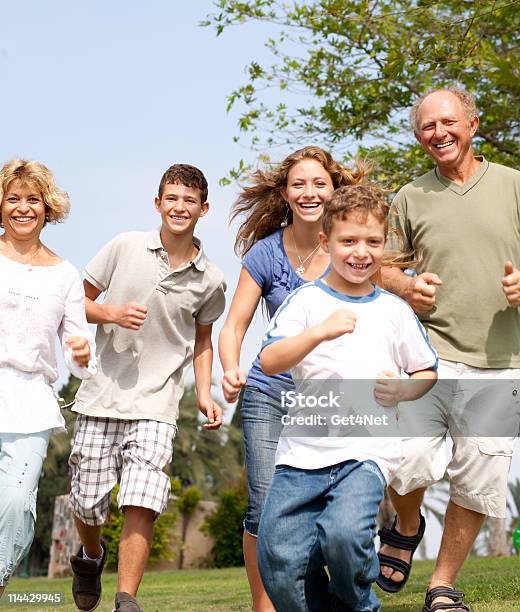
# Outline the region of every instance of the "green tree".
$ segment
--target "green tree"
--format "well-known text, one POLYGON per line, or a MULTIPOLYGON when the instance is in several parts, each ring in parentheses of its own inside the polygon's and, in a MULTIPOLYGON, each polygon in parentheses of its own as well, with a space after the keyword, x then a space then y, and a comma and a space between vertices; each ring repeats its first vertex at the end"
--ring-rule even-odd
MULTIPOLYGON (((273 33, 265 43, 273 58, 266 66, 252 58, 247 68, 248 81, 229 95, 228 108, 239 107, 239 130, 258 148, 286 143, 294 147, 313 141, 344 152, 347 159, 355 154, 368 155, 378 162, 378 178, 397 188, 432 165, 413 140, 406 112, 416 95, 432 86, 458 83, 475 94, 481 113, 481 124, 476 142, 478 150, 494 161, 517 167, 520 161, 520 149, 518 145, 520 82, 519 56, 520 0, 449 0, 441 2, 426 0, 306 0, 284 3, 274 0, 218 0, 216 11, 202 24, 213 26, 219 35, 232 26, 254 21, 269 23, 273 33)), ((236 179, 246 167, 242 162, 231 174, 236 179)))
POLYGON ((171 468, 172 475, 180 480, 183 486, 196 485, 206 497, 212 497, 235 481, 242 471, 241 436, 241 430, 233 425, 224 425, 218 430, 208 431, 203 428, 199 419, 194 386, 190 385, 186 388, 179 405, 178 430, 174 445, 173 462, 171 468))
POLYGON ((220 493, 218 506, 214 513, 207 517, 200 530, 214 538, 213 554, 216 567, 229 567, 240 566, 244 564, 242 549, 243 521, 247 505, 247 491, 244 478, 226 490, 220 493))

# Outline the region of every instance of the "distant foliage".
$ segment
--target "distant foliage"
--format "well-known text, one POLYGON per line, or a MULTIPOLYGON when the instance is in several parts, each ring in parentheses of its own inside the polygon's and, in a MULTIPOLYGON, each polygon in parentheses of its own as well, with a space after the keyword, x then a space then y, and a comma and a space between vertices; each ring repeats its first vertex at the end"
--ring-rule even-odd
POLYGON ((238 485, 221 493, 216 511, 207 517, 201 529, 213 538, 215 543, 213 550, 216 567, 227 567, 242 566, 244 563, 242 549, 243 524, 247 503, 247 495, 244 485, 238 485))

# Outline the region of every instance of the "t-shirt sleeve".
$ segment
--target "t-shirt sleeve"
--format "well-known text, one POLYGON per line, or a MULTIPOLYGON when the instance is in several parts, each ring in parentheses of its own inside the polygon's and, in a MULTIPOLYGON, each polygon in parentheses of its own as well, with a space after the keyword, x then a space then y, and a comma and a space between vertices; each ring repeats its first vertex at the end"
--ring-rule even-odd
POLYGON ((78 378, 83 379, 89 378, 96 373, 96 354, 94 339, 86 321, 85 306, 85 296, 83 288, 78 272, 74 269, 71 273, 71 281, 66 294, 63 314, 61 322, 58 329, 58 336, 61 344, 65 362, 71 373, 78 378), (86 338, 89 344, 90 350, 90 357, 88 365, 84 367, 78 365, 73 358, 71 347, 67 344, 67 340, 76 336, 86 338))
POLYGON ((395 197, 391 206, 388 219, 389 223, 389 228, 388 237, 385 250, 389 251, 408 252, 413 250, 411 239, 409 224, 407 218, 407 212, 406 197, 401 189, 395 197))
POLYGON ((200 325, 210 325, 218 319, 225 309, 225 298, 226 284, 224 280, 222 279, 216 288, 210 294, 208 298, 201 307, 195 314, 195 320, 200 325))
POLYGON ((411 308, 403 304, 399 322, 399 334, 398 349, 401 368, 408 374, 427 369, 437 370, 438 358, 437 353, 430 343, 425 329, 416 316, 411 308))
POLYGON ((252 246, 250 250, 245 255, 242 260, 242 265, 249 273, 254 280, 262 290, 262 295, 265 295, 269 290, 273 276, 273 261, 274 255, 270 244, 265 240, 260 240, 252 246))
POLYGON ((303 293, 302 291, 297 290, 286 298, 271 321, 267 329, 262 342, 262 349, 271 344, 287 337, 295 336, 304 331, 307 326, 307 317, 303 293))
POLYGON ((101 291, 105 291, 109 285, 118 260, 121 254, 122 246, 122 236, 118 235, 105 245, 90 261, 85 268, 84 273, 84 279, 101 291))

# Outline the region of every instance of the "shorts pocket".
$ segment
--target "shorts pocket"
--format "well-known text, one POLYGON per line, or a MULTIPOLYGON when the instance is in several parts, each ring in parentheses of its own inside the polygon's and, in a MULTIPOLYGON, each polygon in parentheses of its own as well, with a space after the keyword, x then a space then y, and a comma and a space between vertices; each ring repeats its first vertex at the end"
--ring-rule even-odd
POLYGON ((512 456, 516 439, 512 438, 495 437, 493 438, 477 438, 477 443, 479 450, 482 454, 496 456, 512 456))

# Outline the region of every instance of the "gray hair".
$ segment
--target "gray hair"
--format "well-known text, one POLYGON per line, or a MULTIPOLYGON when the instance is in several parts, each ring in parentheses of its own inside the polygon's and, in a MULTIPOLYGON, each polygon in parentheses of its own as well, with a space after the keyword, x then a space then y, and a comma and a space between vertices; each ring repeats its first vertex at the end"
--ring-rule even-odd
POLYGON ((446 87, 432 88, 420 95, 415 101, 410 111, 410 120, 412 128, 416 132, 418 128, 417 123, 417 115, 420 106, 427 97, 433 93, 446 91, 452 94, 460 100, 469 123, 473 117, 478 116, 478 111, 474 96, 467 91, 461 88, 453 86, 448 86, 446 87))

